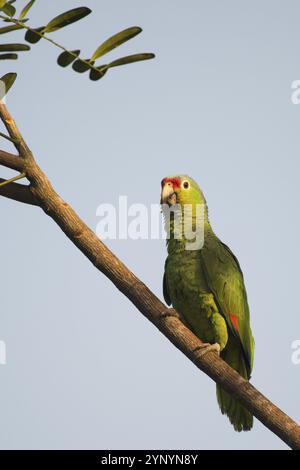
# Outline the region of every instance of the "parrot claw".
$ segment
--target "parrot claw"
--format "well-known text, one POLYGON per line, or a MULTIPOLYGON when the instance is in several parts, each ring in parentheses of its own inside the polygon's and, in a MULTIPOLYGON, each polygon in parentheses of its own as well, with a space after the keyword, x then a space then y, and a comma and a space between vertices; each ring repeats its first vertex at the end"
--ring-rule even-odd
POLYGON ((198 355, 198 357, 202 357, 209 352, 215 351, 220 357, 220 351, 221 349, 219 343, 213 343, 215 344, 207 343, 203 343, 196 348, 195 348, 193 352, 197 352, 200 351, 198 355))
POLYGON ((170 317, 174 317, 180 319, 180 316, 176 310, 172 308, 169 308, 162 313, 161 313, 160 317, 163 319, 170 317))

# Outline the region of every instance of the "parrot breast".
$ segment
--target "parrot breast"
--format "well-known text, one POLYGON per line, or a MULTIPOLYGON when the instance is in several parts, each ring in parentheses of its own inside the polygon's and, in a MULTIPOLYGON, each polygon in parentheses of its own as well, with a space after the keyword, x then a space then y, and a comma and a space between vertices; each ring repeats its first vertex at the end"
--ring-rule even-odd
POLYGON ((201 264, 201 261, 197 252, 189 251, 185 251, 169 256, 166 268, 166 280, 170 297, 174 307, 184 318, 198 337, 205 342, 212 342, 214 338, 213 330, 209 321, 204 311, 199 308, 199 300, 201 295, 210 292, 206 283, 201 264))

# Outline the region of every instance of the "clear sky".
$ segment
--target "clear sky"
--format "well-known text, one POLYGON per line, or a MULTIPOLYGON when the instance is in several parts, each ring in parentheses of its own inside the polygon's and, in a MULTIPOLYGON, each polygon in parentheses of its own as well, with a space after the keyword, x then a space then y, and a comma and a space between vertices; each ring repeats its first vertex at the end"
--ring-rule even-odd
MULTIPOLYGON (((54 1, 38 0, 31 14, 32 26, 40 26, 62 11, 85 4, 93 9, 92 16, 51 36, 72 49, 81 48, 87 58, 104 39, 126 27, 138 25, 144 29, 142 34, 110 54, 112 59, 134 52, 156 52, 156 60, 112 70, 102 81, 94 83, 70 70, 64 70, 55 65, 58 51, 44 41, 21 55, 19 62, 1 62, 2 73, 18 71, 18 79, 7 100, 7 104, 39 162, 59 192, 94 230, 97 225, 96 210, 100 203, 117 203, 119 195, 127 195, 129 203, 149 204, 159 202, 160 182, 163 176, 185 173, 196 179, 206 195, 214 230, 235 252, 243 268, 251 311, 256 350, 252 383, 296 420, 300 421, 299 400, 300 365, 291 363, 291 343, 300 337, 298 300, 300 255, 299 244, 299 134, 300 106, 291 103, 291 83, 300 78, 300 56, 299 1, 179 0, 118 0, 54 1)), ((163 337, 107 279, 94 268, 42 211, 0 198, 1 228, 1 294, 0 339, 7 344, 7 366, 0 366, 0 446, 4 449, 74 449, 79 448, 120 449, 279 449, 287 446, 257 421, 250 433, 237 434, 219 411, 215 396, 215 385, 163 337)), ((116 240, 107 242, 120 258, 161 298, 163 269, 166 250, 163 240, 116 240)), ((23 40, 20 32, 1 38, 1 42, 23 40)), ((1 178, 9 175, 1 170, 1 178)))

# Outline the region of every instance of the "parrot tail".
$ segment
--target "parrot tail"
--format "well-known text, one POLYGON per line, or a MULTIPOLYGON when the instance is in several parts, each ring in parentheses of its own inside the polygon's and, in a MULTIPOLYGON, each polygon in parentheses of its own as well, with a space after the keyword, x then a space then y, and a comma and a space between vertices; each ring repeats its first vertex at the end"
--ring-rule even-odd
MULTIPOLYGON (((228 393, 217 384, 217 400, 222 413, 228 416, 229 419, 235 430, 239 432, 244 431, 249 431, 253 426, 253 416, 235 397, 228 393)), ((225 361, 239 373, 243 377, 248 380, 249 376, 244 357, 242 352, 235 349, 235 351, 226 351, 226 348, 221 355, 225 361)))

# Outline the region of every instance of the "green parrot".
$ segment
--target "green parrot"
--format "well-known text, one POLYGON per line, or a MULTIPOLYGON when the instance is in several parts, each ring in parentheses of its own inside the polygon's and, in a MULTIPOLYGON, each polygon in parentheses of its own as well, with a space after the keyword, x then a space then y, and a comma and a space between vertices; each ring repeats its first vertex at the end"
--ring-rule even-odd
MULTIPOLYGON (((162 211, 165 217, 165 227, 168 234, 167 239, 168 256, 166 260, 163 284, 163 292, 166 303, 173 306, 182 316, 190 328, 203 342, 203 352, 216 350, 225 361, 243 377, 248 380, 252 371, 254 354, 254 341, 251 330, 249 309, 243 275, 238 260, 232 252, 214 233, 209 222, 207 204, 201 189, 193 179, 185 175, 164 178, 162 182, 161 197, 162 211), (195 242, 197 233, 202 234, 196 245, 191 243, 193 233, 195 242), (185 227, 191 227, 190 233, 185 227), (199 206, 203 211, 198 211, 199 206)), ((236 431, 247 431, 253 427, 253 415, 242 406, 237 399, 217 385, 217 398, 222 414, 226 414, 236 431)))

